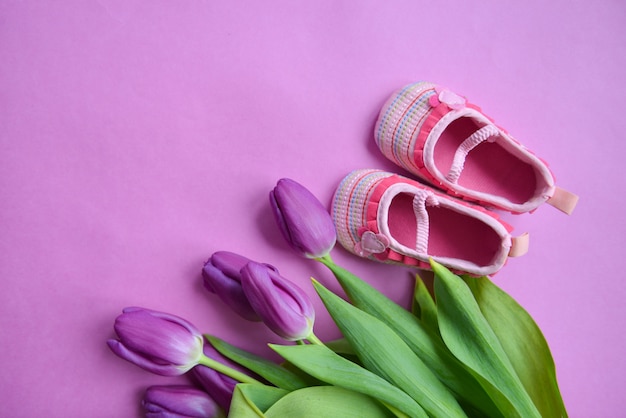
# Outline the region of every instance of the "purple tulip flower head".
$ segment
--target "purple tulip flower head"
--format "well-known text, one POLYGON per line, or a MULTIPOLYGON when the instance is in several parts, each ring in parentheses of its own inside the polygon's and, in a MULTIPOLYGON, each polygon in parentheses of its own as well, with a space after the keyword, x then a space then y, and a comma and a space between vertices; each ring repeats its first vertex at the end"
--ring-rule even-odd
POLYGON ((193 387, 184 385, 173 385, 169 386, 153 386, 148 388, 145 393, 142 405, 146 418, 213 418, 224 417, 224 413, 207 393, 193 387))
POLYGON ((265 265, 250 261, 241 271, 243 289, 251 305, 270 329, 278 335, 287 340, 294 341, 309 337, 312 333, 315 314, 311 301, 305 292, 293 283, 279 275, 277 271, 265 265))
POLYGON ((261 319, 250 305, 242 289, 240 271, 250 260, 245 257, 231 252, 224 251, 220 251, 213 254, 205 264, 202 271, 203 281, 205 288, 219 297, 235 312, 245 319, 252 321, 260 321, 261 319))
POLYGON ((316 197, 303 186, 293 180, 284 178, 278 181, 277 185, 270 193, 270 201, 275 219, 284 237, 292 248, 308 258, 320 258, 329 254, 336 242, 336 230, 332 218, 326 209, 316 197))
POLYGON ((189 322, 176 316, 164 313, 136 307, 124 308, 122 314, 116 318, 114 327, 119 339, 112 339, 107 342, 111 350, 120 357, 156 374, 167 376, 181 375, 185 373, 197 364, 203 355, 203 338, 199 331, 189 322))
MULTIPOLYGON (((203 365, 197 365, 191 370, 191 374, 218 405, 228 412, 230 405, 235 387, 239 382, 232 378, 203 365)), ((206 340, 203 350, 205 356, 225 365, 231 368, 245 373, 245 370, 229 360, 222 355, 206 340)))

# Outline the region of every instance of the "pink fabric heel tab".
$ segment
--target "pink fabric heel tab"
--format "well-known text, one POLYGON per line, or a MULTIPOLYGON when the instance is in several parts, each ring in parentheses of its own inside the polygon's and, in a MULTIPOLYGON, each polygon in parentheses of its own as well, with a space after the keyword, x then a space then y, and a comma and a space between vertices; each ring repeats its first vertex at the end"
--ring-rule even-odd
POLYGON ((556 187, 554 193, 552 197, 548 199, 547 203, 561 211, 569 215, 573 212, 580 197, 564 189, 556 187))
POLYGON ((529 233, 525 233, 517 237, 512 237, 512 244, 508 256, 511 257, 517 257, 525 255, 528 251, 529 247, 529 233))

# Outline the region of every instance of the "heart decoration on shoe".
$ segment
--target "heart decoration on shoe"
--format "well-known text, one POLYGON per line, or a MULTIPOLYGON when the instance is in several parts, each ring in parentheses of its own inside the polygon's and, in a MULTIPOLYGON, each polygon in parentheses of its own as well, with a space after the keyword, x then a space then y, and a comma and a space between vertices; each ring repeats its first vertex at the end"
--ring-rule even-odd
POLYGON ((460 109, 466 106, 466 99, 463 97, 447 89, 442 88, 438 86, 435 90, 437 94, 433 95, 429 98, 429 103, 432 107, 436 107, 442 103, 446 104, 450 109, 460 109))
POLYGON ((378 254, 382 253, 386 250, 390 243, 389 239, 384 235, 380 234, 376 234, 371 231, 367 230, 362 233, 360 242, 356 243, 354 249, 357 254, 362 257, 366 257, 372 254, 378 254))

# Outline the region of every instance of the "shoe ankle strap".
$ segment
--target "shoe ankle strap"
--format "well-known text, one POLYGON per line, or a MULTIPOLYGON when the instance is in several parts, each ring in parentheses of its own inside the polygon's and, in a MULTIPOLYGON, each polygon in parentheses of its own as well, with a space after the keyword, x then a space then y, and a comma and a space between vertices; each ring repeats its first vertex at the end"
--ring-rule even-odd
POLYGON ((477 146, 487 140, 487 141, 491 142, 495 141, 495 137, 499 135, 499 130, 493 125, 486 125, 475 132, 462 142, 456 151, 454 155, 452 164, 448 173, 446 179, 452 183, 457 183, 462 171, 468 154, 477 146))
POLYGON ((434 206, 439 206, 439 201, 437 198, 431 191, 421 190, 415 194, 413 201, 413 209, 416 219, 417 224, 416 241, 416 252, 420 254, 428 254, 429 226, 429 216, 425 205, 434 206))

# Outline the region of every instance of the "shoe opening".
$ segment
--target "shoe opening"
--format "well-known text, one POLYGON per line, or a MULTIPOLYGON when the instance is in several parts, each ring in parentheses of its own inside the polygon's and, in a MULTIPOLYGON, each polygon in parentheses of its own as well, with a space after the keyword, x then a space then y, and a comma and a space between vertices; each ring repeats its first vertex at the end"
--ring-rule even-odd
MULTIPOLYGON (((514 204, 523 204, 531 200, 546 187, 535 167, 528 162, 528 158, 513 145, 504 140, 500 135, 479 144, 468 153, 458 181, 459 186, 479 192, 502 197, 514 204)), ((485 125, 471 117, 464 116, 457 119, 446 127, 435 144, 433 157, 436 168, 445 176, 451 169, 455 154, 464 141, 485 125)))
MULTIPOLYGON (((495 260, 501 248, 501 239, 492 227, 480 220, 442 205, 437 206, 427 206, 429 220, 428 255, 434 257, 445 257, 468 261, 480 267, 490 266, 495 260)), ((400 244, 411 249, 416 248, 417 234, 417 222, 413 208, 413 195, 408 193, 400 193, 394 197, 390 204, 388 215, 388 224, 390 235, 400 244)))

